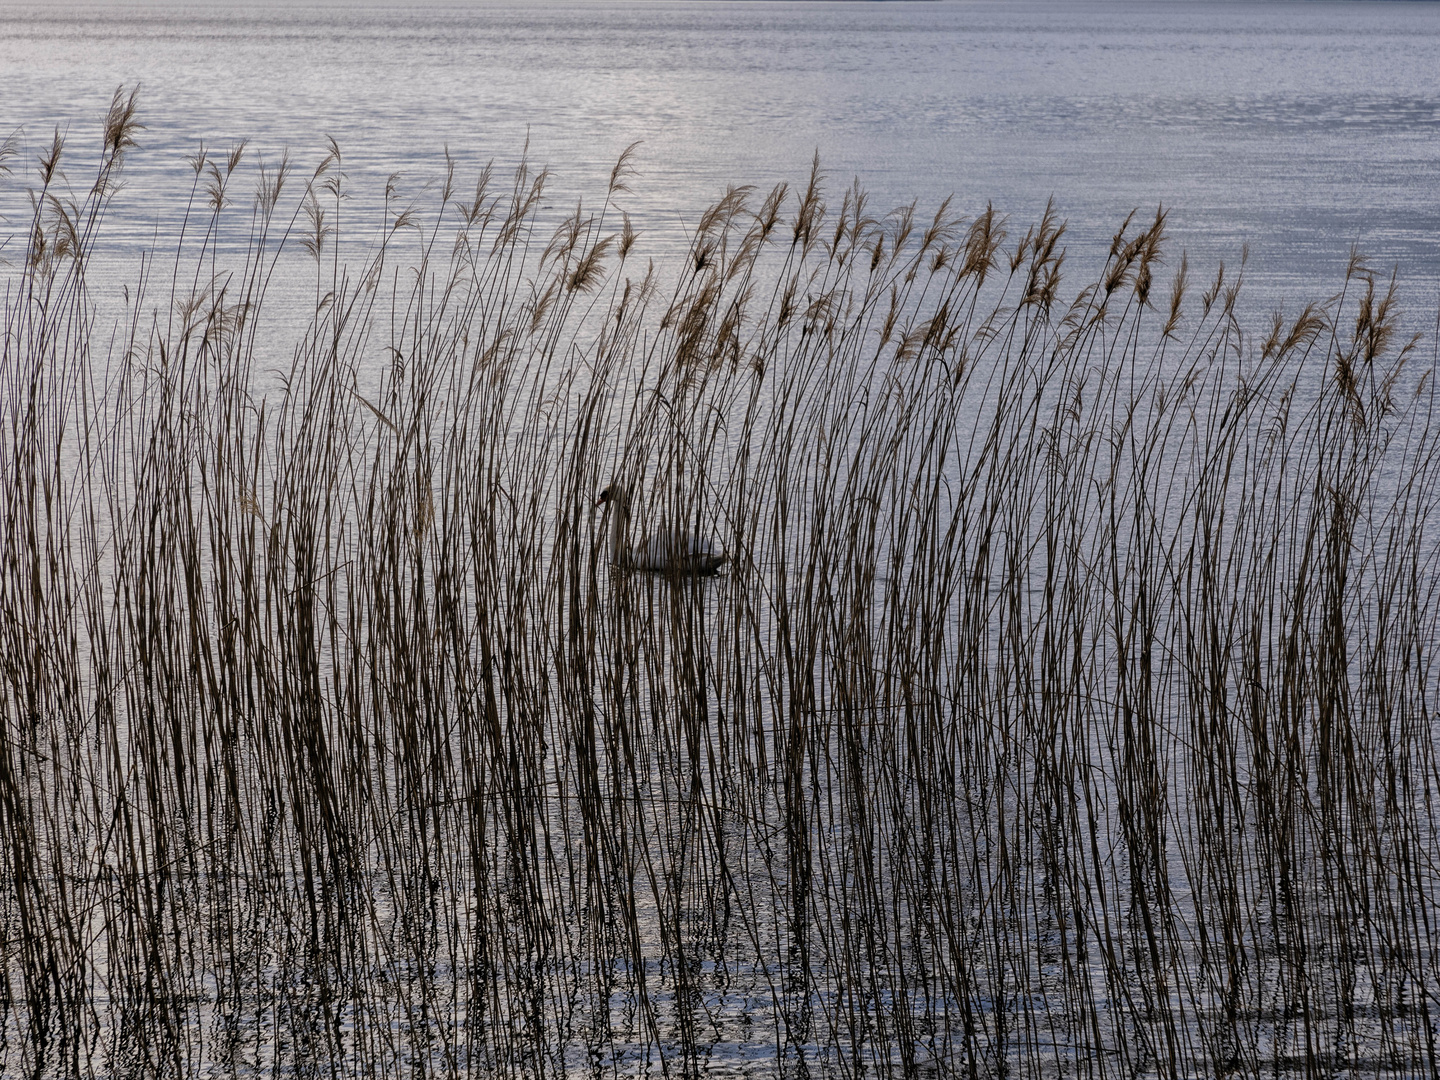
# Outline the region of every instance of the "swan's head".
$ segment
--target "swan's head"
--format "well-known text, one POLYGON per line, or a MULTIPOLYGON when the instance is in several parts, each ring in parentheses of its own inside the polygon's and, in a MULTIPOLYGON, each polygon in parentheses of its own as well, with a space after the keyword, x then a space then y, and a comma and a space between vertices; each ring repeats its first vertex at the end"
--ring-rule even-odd
POLYGON ((600 492, 595 505, 600 506, 612 504, 622 507, 628 506, 629 499, 627 490, 619 483, 612 483, 600 492))

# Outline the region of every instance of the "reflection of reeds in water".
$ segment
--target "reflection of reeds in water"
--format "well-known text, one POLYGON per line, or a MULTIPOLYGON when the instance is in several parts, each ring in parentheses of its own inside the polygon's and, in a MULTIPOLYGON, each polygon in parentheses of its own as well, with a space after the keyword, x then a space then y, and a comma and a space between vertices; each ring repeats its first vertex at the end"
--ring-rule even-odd
POLYGON ((827 208, 817 178, 796 196, 733 191, 704 215, 668 298, 655 272, 635 272, 634 232, 608 201, 541 232, 543 172, 444 188, 439 209, 396 214, 365 264, 338 259, 339 150, 304 184, 282 167, 262 174, 251 210, 232 208, 241 160, 195 158, 197 193, 171 273, 149 262, 117 333, 96 324, 84 280, 135 117, 118 98, 94 190, 70 204, 49 154, 33 226, 6 292, 3 379, 3 675, 0 1073, 542 1073, 778 1067, 798 1073, 1203 1075, 1434 1073, 1437 942, 1434 724, 1436 447, 1430 383, 1395 346, 1393 297, 1357 259, 1340 296, 1251 337, 1234 318, 1239 280, 1222 270, 1199 298, 1159 284, 1164 220, 1120 230, 1101 278, 1068 306, 1060 301, 1061 224, 1049 216, 1017 241, 996 215, 873 218, 857 189, 827 208), (614 477, 634 485, 637 527, 681 526, 722 540, 732 562, 713 581, 613 572, 592 503, 614 477), (297 237, 319 268, 313 322, 274 394, 254 399, 255 373, 278 365, 260 331, 270 274, 297 237), (244 227, 249 253, 224 267, 215 236, 244 227))

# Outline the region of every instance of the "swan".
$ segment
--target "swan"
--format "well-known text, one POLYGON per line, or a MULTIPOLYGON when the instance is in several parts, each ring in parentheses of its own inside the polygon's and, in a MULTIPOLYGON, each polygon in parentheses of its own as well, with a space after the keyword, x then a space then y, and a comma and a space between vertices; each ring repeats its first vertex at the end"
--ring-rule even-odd
POLYGON ((651 536, 632 546, 627 544, 625 534, 630 515, 630 494, 626 487, 618 483, 613 483, 600 492, 595 506, 609 505, 610 511, 610 556, 613 563, 627 568, 676 574, 708 575, 716 573, 729 557, 711 543, 677 530, 651 536))

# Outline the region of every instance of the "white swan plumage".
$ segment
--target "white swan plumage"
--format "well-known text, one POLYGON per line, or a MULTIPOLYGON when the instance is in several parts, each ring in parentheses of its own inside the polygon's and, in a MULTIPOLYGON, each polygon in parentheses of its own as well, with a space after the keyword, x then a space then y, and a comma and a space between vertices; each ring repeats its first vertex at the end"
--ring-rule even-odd
POLYGON ((626 534, 630 513, 630 497, 628 489, 620 483, 613 483, 600 492, 596 506, 607 505, 610 509, 610 556, 613 563, 631 569, 676 574, 699 575, 715 574, 729 557, 711 542, 700 539, 680 530, 674 530, 646 537, 633 545, 627 542, 626 534))

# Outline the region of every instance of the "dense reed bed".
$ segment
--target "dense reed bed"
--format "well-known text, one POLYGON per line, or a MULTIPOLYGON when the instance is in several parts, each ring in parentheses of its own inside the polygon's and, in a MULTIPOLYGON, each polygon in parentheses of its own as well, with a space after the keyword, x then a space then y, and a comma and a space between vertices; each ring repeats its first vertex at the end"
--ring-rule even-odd
POLYGON ((338 147, 312 172, 200 152, 177 248, 149 258, 117 298, 89 281, 136 121, 133 98, 116 97, 95 179, 71 196, 56 144, 39 169, 33 221, 7 251, 0 435, 4 525, 0 594, 0 1075, 662 1075, 1206 1076, 1435 1075, 1440 933, 1436 860, 1437 450, 1431 350, 1396 341, 1394 287, 1357 257, 1339 295, 1248 329, 1239 318, 1240 276, 1224 267, 1195 280, 1164 243, 1164 215, 1123 223, 1099 279, 1076 290, 1062 279, 1063 225, 1052 214, 1024 232, 991 213, 873 213, 860 189, 731 190, 699 219, 683 265, 652 265, 622 211, 629 155, 593 204, 546 212, 544 171, 445 179, 430 203, 398 205, 351 247, 332 231, 346 183, 338 147), (730 560, 714 578, 613 568, 598 491, 618 479, 633 492, 632 537, 679 525, 723 543, 730 560), (268 291, 302 273, 315 282, 309 330, 297 341, 267 330, 268 291))

